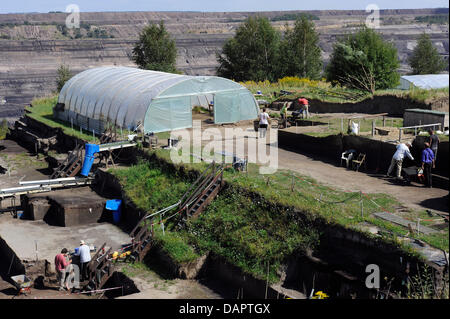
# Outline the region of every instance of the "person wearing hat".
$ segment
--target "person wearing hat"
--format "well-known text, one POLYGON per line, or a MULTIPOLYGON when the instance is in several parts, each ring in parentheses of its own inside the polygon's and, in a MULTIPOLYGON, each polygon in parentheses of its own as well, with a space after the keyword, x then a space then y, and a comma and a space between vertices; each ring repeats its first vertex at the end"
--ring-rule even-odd
POLYGON ((87 280, 88 279, 87 268, 88 263, 91 261, 90 249, 88 245, 87 246, 83 239, 80 242, 80 246, 75 254, 76 256, 80 256, 80 271, 81 281, 87 280))
POLYGON ((396 151, 393 156, 391 162, 391 163, 386 176, 389 177, 395 166, 397 168, 396 175, 396 176, 399 180, 401 177, 402 164, 404 159, 405 155, 412 160, 414 160, 414 159, 410 152, 411 145, 412 144, 408 142, 406 143, 401 143, 396 146, 396 151))

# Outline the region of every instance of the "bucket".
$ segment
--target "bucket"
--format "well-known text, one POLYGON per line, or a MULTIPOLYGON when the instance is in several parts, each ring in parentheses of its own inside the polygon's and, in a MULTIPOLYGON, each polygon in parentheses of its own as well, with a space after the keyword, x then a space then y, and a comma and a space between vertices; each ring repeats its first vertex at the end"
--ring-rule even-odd
POLYGON ((114 199, 112 200, 108 200, 106 203, 106 209, 111 211, 112 212, 113 222, 114 224, 118 224, 120 222, 121 216, 121 203, 122 201, 118 199, 114 199))
POLYGON ((95 158, 95 153, 99 152, 99 145, 95 144, 86 144, 85 147, 85 158, 84 160, 82 169, 80 174, 84 176, 88 176, 95 158))

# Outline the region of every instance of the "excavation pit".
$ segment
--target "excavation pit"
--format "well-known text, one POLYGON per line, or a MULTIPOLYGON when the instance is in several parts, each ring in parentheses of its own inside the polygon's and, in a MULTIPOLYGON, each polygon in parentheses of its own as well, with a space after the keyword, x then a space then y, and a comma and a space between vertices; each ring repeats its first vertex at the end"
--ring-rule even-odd
POLYGON ((98 195, 88 187, 74 188, 54 191, 44 194, 26 195, 24 201, 26 219, 37 220, 43 220, 50 225, 68 227, 96 223, 101 219, 105 207, 106 199, 98 195))

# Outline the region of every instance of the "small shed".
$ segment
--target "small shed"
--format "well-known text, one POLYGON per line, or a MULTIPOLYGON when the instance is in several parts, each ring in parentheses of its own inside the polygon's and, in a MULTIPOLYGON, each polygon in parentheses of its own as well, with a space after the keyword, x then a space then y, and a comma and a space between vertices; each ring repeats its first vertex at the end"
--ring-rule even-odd
POLYGON ((425 75, 404 75, 400 77, 400 84, 397 89, 407 90, 415 88, 426 89, 433 89, 444 88, 449 86, 449 74, 429 74, 425 75))
MULTIPOLYGON (((440 112, 431 110, 417 109, 406 109, 404 113, 404 121, 403 126, 406 127, 412 126, 432 124, 439 123, 441 124, 441 130, 447 129, 449 125, 449 112, 440 112)), ((437 126, 435 129, 439 129, 437 126)))

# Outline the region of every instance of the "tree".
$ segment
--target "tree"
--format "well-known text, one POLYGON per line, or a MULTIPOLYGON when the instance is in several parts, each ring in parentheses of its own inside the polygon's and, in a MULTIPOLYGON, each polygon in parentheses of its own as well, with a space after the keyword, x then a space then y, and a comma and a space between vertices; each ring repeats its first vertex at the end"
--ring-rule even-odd
POLYGON ((56 82, 57 86, 57 91, 60 92, 66 82, 72 77, 70 69, 66 66, 61 64, 57 71, 57 78, 56 82))
POLYGON ((296 20, 295 24, 293 29, 287 28, 284 39, 281 44, 280 56, 282 77, 285 76, 296 76, 304 78, 319 79, 322 69, 321 50, 319 46, 319 37, 315 29, 314 23, 305 16, 301 16, 301 18, 296 20))
POLYGON ((140 34, 139 39, 132 51, 132 59, 140 68, 145 69, 165 72, 178 73, 176 66, 176 60, 177 52, 175 42, 164 26, 164 22, 162 20, 158 25, 153 23, 145 27, 140 34))
POLYGON ((238 81, 244 81, 248 80, 259 81, 269 80, 270 81, 276 81, 279 76, 279 67, 278 63, 280 39, 280 35, 271 25, 268 19, 264 17, 249 17, 244 23, 239 26, 234 37, 228 40, 223 46, 222 53, 217 55, 219 66, 217 71, 218 75, 238 81))
POLYGON ((408 60, 410 66, 411 66, 413 74, 437 74, 446 69, 446 64, 439 54, 437 50, 433 45, 430 38, 427 34, 423 33, 420 37, 417 44, 408 60))
POLYGON ((335 43, 329 64, 326 69, 326 76, 328 81, 336 81, 343 85, 368 92, 373 94, 375 90, 395 87, 399 82, 399 75, 397 71, 399 64, 397 53, 397 49, 390 43, 384 41, 380 35, 370 28, 364 27, 358 33, 350 35, 343 39, 335 43))

